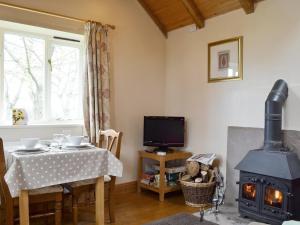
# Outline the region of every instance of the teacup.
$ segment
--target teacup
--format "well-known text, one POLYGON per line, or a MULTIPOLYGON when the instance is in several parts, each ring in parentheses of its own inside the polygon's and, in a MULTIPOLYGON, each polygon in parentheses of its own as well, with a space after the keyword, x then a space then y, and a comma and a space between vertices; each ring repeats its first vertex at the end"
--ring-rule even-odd
POLYGON ((67 136, 66 138, 69 144, 76 146, 80 145, 84 137, 85 136, 67 136))
POLYGON ((32 148, 36 147, 36 146, 38 143, 40 139, 38 138, 23 138, 20 140, 21 144, 25 146, 25 148, 32 148))

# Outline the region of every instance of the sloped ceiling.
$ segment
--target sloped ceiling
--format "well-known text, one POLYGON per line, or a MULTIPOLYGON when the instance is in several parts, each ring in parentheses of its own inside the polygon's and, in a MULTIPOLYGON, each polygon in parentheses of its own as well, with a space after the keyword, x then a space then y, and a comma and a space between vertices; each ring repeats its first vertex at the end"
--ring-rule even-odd
POLYGON ((262 0, 137 0, 146 11, 156 24, 164 35, 167 37, 168 32, 187 25, 194 24, 199 28, 203 28, 205 25, 205 20, 212 17, 227 13, 228 12, 242 8, 243 8, 246 14, 254 13, 255 9, 256 3, 262 0))

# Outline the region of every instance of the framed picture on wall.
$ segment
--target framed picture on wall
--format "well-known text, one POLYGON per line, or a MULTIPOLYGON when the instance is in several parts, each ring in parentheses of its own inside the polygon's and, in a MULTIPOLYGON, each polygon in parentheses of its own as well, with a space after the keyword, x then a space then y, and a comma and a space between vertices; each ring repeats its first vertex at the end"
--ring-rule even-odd
POLYGON ((208 45, 208 83, 228 80, 243 80, 243 38, 244 37, 241 36, 228 39, 210 43, 208 45))

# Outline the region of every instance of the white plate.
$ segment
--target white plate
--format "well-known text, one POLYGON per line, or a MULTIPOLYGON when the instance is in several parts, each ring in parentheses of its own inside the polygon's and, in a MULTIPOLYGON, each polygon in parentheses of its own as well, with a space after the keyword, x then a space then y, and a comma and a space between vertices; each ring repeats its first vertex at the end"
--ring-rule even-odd
POLYGON ((84 148, 90 148, 95 147, 89 143, 83 143, 79 145, 66 144, 64 147, 65 148, 79 148, 77 149, 84 148))
POLYGON ((33 148, 27 148, 24 146, 19 147, 17 150, 24 151, 31 151, 31 152, 35 151, 39 151, 44 150, 40 147, 42 146, 37 145, 39 146, 37 146, 33 148))
POLYGON ((34 150, 28 150, 20 149, 13 152, 14 153, 15 153, 19 155, 26 155, 35 154, 39 154, 44 153, 49 151, 47 150, 42 149, 34 150))

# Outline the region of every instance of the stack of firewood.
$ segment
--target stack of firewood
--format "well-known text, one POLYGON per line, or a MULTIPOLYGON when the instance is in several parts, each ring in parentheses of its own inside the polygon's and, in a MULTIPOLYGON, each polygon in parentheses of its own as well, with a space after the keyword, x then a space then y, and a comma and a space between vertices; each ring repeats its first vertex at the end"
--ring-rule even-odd
POLYGON ((217 178, 216 174, 219 168, 213 164, 213 160, 207 164, 194 160, 187 160, 186 169, 186 174, 182 177, 180 181, 186 204, 193 207, 199 207, 201 212, 206 209, 212 207, 213 203, 213 198, 216 188, 216 180, 217 178))
POLYGON ((218 171, 219 171, 217 167, 214 167, 210 165, 206 165, 198 162, 196 161, 191 161, 186 163, 186 174, 180 179, 183 181, 195 183, 210 183, 214 181, 217 175, 218 171))

